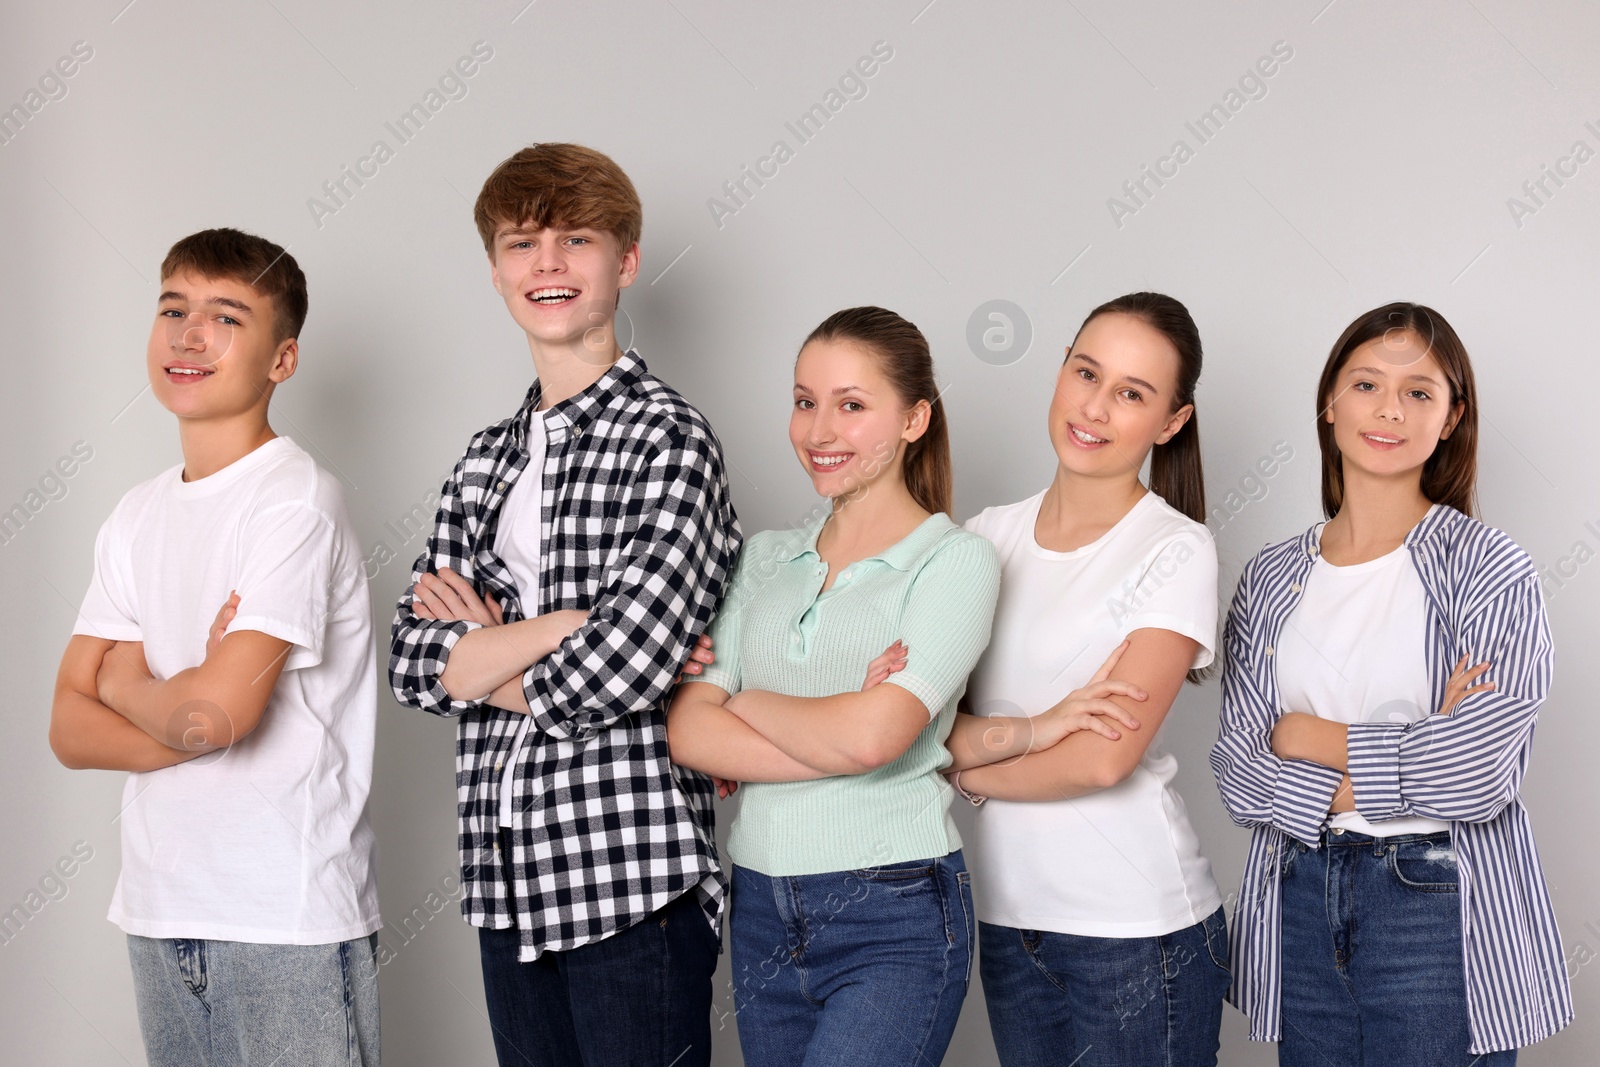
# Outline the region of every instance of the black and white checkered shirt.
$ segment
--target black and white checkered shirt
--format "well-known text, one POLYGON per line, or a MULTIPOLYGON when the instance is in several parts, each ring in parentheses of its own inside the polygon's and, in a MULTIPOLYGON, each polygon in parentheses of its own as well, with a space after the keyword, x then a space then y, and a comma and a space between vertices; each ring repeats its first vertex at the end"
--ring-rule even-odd
MULTIPOLYGON (((670 763, 665 726, 665 703, 693 644, 710 623, 733 570, 742 539, 729 495, 719 441, 701 414, 628 352, 589 389, 553 407, 542 485, 542 578, 536 613, 575 608, 591 613, 586 625, 522 676, 532 721, 515 770, 510 864, 500 853, 498 797, 504 761, 510 757, 522 715, 448 695, 439 680, 454 643, 479 624, 421 619, 412 614, 410 586, 397 606, 389 671, 395 696, 407 706, 458 719, 457 785, 464 916, 473 926, 520 929, 522 961, 606 938, 693 889, 713 926, 718 926, 726 887, 713 838, 713 791, 708 777, 670 763)), ((443 488, 434 529, 411 577, 449 567, 501 601, 507 622, 527 616, 507 566, 493 551, 497 522, 510 489, 527 464, 527 421, 541 394, 536 381, 516 416, 476 434, 443 488)))

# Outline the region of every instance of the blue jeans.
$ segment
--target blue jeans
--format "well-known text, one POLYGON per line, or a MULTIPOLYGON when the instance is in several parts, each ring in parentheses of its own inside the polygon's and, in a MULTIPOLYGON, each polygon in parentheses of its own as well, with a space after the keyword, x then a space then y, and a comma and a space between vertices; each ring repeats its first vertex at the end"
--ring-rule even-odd
POLYGON ((980 972, 996 1049, 1003 1067, 1212 1067, 1216 1064, 1223 1000, 1229 984, 1228 938, 1222 907, 1201 922, 1167 935, 1120 938, 1088 936, 980 924, 980 972))
POLYGON ((241 1067, 248 1064, 293 1064, 297 1067, 375 1067, 379 1062, 379 1012, 375 934, 346 942, 305 946, 194 939, 153 939, 127 936, 140 1024, 150 1067, 241 1067))
POLYGON ((1470 1054, 1457 865, 1448 832, 1376 838, 1358 833, 1324 831, 1318 850, 1287 839, 1280 868, 1282 885, 1283 1032, 1278 1055, 1281 1067, 1356 1067, 1371 1063, 1391 1067, 1507 1067, 1515 1063, 1515 1050, 1476 1057, 1470 1054))
POLYGON ((974 935, 969 878, 960 850, 943 857, 817 875, 770 877, 743 867, 733 867, 731 932, 733 977, 739 1038, 746 1067, 788 1065, 939 1064, 954 1030, 969 981, 974 935))
POLYGON ((604 939, 567 950, 546 952, 533 962, 519 962, 520 935, 517 929, 478 929, 487 1008, 499 1064, 505 1067, 704 1067, 710 1063, 712 981, 720 948, 720 935, 708 922, 693 889, 650 915, 604 939))

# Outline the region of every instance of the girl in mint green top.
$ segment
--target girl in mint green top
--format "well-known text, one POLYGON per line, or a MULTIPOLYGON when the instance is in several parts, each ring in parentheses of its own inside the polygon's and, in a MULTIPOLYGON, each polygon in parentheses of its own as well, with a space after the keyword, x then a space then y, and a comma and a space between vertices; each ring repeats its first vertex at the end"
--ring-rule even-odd
POLYGON ((673 761, 740 787, 741 806, 728 839, 733 868, 731 935, 737 1015, 744 1061, 752 1067, 806 1061, 939 1062, 966 993, 975 926, 959 838, 948 812, 953 791, 939 772, 950 762, 944 744, 968 675, 987 643, 1000 578, 996 552, 987 540, 959 529, 949 518, 950 474, 948 436, 925 338, 911 323, 879 307, 840 311, 814 330, 797 358, 790 439, 817 492, 831 502, 799 529, 763 533, 749 539, 711 633, 713 663, 685 676, 667 718, 673 761))

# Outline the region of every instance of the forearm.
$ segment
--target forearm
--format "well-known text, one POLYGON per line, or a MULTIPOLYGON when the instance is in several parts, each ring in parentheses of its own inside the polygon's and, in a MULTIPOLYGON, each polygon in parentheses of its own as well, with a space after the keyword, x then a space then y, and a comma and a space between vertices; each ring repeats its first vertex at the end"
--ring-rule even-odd
POLYGON ((805 764, 784 752, 721 704, 705 699, 677 699, 668 715, 668 737, 673 761, 685 767, 715 776, 743 782, 773 782, 811 780, 826 777, 828 773, 805 764))
POLYGON ((824 697, 795 697, 763 690, 742 690, 727 709, 787 755, 805 765, 838 775, 862 774, 877 768, 893 759, 892 742, 881 734, 884 716, 879 714, 880 690, 888 691, 887 683, 865 692, 850 692, 824 697))
POLYGON ((219 685, 209 684, 203 666, 185 669, 165 680, 148 678, 118 688, 108 707, 165 748, 193 750, 193 754, 224 747, 253 730, 259 721, 259 709, 225 706, 233 702, 222 695, 219 685))
POLYGON ((163 744, 124 717, 93 698, 77 692, 58 692, 54 703, 50 733, 50 744, 59 761, 69 769, 99 769, 129 771, 149 771, 175 765, 200 755, 200 751, 182 751, 163 744))
POLYGON ((1011 801, 1047 801, 1074 798, 1095 792, 1109 785, 1102 767, 1084 758, 1079 745, 1074 743, 1083 734, 1075 734, 1049 749, 1006 761, 976 767, 962 772, 961 785, 968 792, 1011 801))
POLYGON ((529 714, 530 708, 522 683, 522 674, 502 683, 483 699, 483 703, 493 707, 522 714, 529 714))
POLYGON ((1280 718, 1272 733, 1272 750, 1281 759, 1301 759, 1344 773, 1348 770, 1347 728, 1345 724, 1304 713, 1289 713, 1280 718))
MULTIPOLYGON (((439 677, 440 683, 453 699, 463 701, 483 700, 508 682, 518 680, 529 667, 553 653, 572 631, 554 613, 497 626, 484 626, 471 630, 456 641, 439 677)), ((521 710, 527 711, 525 698, 521 710)))
POLYGON ((1032 719, 1028 717, 998 716, 982 717, 963 712, 956 715, 951 732, 945 743, 953 761, 946 771, 963 771, 1009 760, 1026 754, 1035 735, 1032 719))

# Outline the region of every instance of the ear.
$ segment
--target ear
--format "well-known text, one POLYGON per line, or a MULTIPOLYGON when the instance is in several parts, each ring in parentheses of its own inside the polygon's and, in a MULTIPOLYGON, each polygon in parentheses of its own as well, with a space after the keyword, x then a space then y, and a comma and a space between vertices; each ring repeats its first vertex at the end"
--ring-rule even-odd
POLYGON ((1465 412, 1465 402, 1461 401, 1454 405, 1447 421, 1440 434, 1440 441, 1446 440, 1458 425, 1465 412))
POLYGON ((491 282, 496 291, 504 296, 498 271, 498 266, 495 254, 492 250, 489 254, 489 264, 491 268, 491 282))
POLYGON ((297 338, 289 338, 280 344, 268 373, 269 380, 275 384, 279 384, 291 377, 297 368, 298 360, 298 345, 297 338))
POLYGON ((638 243, 634 242, 629 248, 622 252, 619 269, 618 282, 619 289, 628 287, 633 283, 637 276, 640 264, 640 255, 638 243))
POLYGON ((1156 439, 1155 444, 1165 444, 1182 429, 1194 413, 1194 404, 1186 404, 1173 413, 1156 439))
POLYGON ((922 437, 926 432, 931 422, 931 403, 925 399, 917 402, 907 413, 907 424, 901 438, 908 443, 914 442, 922 437))

